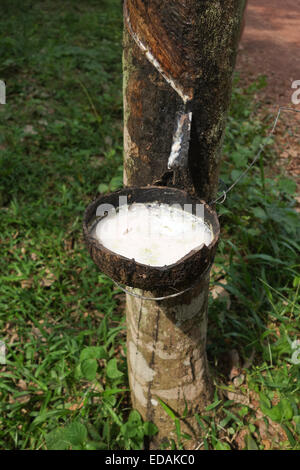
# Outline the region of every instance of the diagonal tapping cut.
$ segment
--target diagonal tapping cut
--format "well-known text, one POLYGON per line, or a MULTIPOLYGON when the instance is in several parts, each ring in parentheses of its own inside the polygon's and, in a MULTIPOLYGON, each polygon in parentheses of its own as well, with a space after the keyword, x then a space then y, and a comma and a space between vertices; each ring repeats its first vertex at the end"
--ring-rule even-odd
POLYGON ((127 0, 124 0, 124 15, 125 23, 131 36, 134 40, 140 49, 145 55, 149 61, 171 86, 175 90, 182 100, 184 104, 183 110, 176 113, 176 122, 171 151, 168 161, 168 169, 172 170, 188 168, 188 157, 191 131, 192 115, 191 106, 193 98, 193 93, 192 89, 188 90, 188 93, 185 92, 184 87, 167 72, 159 61, 154 55, 149 46, 146 46, 133 29, 127 4, 127 0))

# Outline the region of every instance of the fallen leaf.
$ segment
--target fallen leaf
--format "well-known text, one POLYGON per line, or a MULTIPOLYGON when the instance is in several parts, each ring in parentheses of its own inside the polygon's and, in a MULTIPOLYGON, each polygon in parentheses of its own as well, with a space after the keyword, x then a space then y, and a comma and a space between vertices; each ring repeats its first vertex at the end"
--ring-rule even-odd
POLYGON ((264 450, 270 450, 271 448, 271 442, 268 440, 264 439, 263 441, 262 439, 262 443, 264 447, 264 450))
POLYGON ((73 404, 69 406, 69 410, 74 411, 78 410, 82 408, 84 404, 83 400, 81 403, 73 404))
POLYGON ((23 395, 19 397, 16 398, 16 401, 19 403, 28 403, 26 402, 30 401, 30 394, 27 394, 23 395))
POLYGON ((21 390, 25 391, 27 390, 27 386, 26 382, 22 379, 20 379, 17 384, 17 385, 21 390))
POLYGON ((245 449, 245 438, 249 431, 246 429, 242 429, 237 435, 235 439, 235 442, 239 450, 241 450, 245 449))
POLYGON ((25 288, 27 289, 32 287, 33 281, 32 279, 28 279, 26 280, 22 280, 21 282, 21 286, 24 290, 25 288))
POLYGON ((46 275, 41 281, 41 285, 44 287, 48 287, 52 285, 56 280, 56 276, 47 268, 45 272, 46 274, 46 275))
POLYGON ((248 397, 242 394, 238 391, 226 391, 224 392, 228 399, 236 403, 241 404, 246 406, 251 407, 251 405, 248 397))
POLYGON ((34 129, 32 125, 26 125, 23 130, 25 134, 31 135, 35 135, 39 133, 38 132, 34 130, 34 129))
POLYGON ((237 376, 233 379, 233 383, 236 388, 240 387, 244 382, 245 378, 245 375, 243 374, 241 374, 237 376))

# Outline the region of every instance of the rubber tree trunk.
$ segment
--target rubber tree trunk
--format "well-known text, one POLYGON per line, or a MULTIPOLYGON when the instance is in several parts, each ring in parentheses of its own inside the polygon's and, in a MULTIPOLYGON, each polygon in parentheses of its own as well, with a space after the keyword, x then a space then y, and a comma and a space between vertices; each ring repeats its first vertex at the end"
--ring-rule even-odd
MULTIPOLYGON (((245 2, 240 0, 229 0, 225 2, 218 0, 127 0, 124 24, 124 184, 128 186, 144 186, 160 181, 168 174, 167 165, 172 143, 176 112, 183 107, 183 97, 191 101, 193 116, 188 164, 189 179, 183 185, 185 189, 196 194, 207 202, 213 201, 217 193, 222 143, 227 113, 230 101, 232 78, 245 2), (150 56, 158 61, 158 68, 149 60, 150 56)), ((161 405, 160 399, 170 407, 180 418, 187 406, 189 413, 184 420, 185 431, 194 436, 194 444, 197 431, 193 418, 194 412, 200 412, 211 401, 212 389, 205 352, 209 274, 194 289, 175 299, 160 301, 147 301, 127 296, 128 354, 129 377, 133 404, 145 420, 150 420, 158 426, 159 432, 152 442, 152 447, 159 447, 162 442, 175 437, 174 423, 161 405)), ((143 295, 155 297, 155 292, 138 292, 143 295)))

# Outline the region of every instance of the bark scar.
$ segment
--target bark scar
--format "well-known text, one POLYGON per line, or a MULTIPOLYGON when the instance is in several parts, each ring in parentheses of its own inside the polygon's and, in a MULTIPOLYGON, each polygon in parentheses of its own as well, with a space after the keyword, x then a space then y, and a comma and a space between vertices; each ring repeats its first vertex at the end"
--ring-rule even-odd
MULTIPOLYGON (((160 315, 160 311, 158 311, 157 314, 155 325, 155 332, 153 344, 153 348, 152 352, 151 359, 149 366, 152 370, 154 367, 155 361, 156 347, 158 339, 159 323, 160 315)), ((147 408, 147 419, 154 422, 155 408, 152 406, 151 401, 151 390, 153 383, 153 378, 149 383, 148 387, 147 408)))
POLYGON ((194 382, 196 378, 195 373, 193 361, 192 356, 190 356, 190 368, 192 376, 192 378, 193 382, 194 382))

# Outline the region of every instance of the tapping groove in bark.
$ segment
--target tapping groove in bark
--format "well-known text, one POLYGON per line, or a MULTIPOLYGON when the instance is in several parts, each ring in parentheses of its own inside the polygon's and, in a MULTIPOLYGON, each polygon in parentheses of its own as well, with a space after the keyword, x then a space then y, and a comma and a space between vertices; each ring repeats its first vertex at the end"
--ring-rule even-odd
MULTIPOLYGON (((155 10, 153 16, 156 21, 156 29, 154 21, 151 24, 151 19, 148 14, 145 14, 145 7, 141 1, 139 7, 143 16, 138 15, 138 9, 132 8, 131 3, 127 4, 127 0, 124 0, 124 20, 130 34, 140 49, 151 63, 179 95, 185 103, 191 100, 193 96, 193 89, 183 86, 181 82, 183 77, 179 76, 181 71, 175 70, 172 66, 177 63, 171 60, 172 51, 170 51, 171 43, 168 50, 168 44, 164 44, 163 49, 160 44, 164 39, 163 29, 159 23, 159 18, 154 14, 158 13, 155 10), (145 16, 148 22, 143 21, 145 16)), ((186 58, 182 57, 178 57, 178 63, 184 63, 186 58)))
MULTIPOLYGON (((193 89, 193 119, 189 158, 189 168, 194 188, 198 196, 207 201, 213 200, 217 193, 222 141, 231 91, 232 72, 234 67, 240 28, 245 2, 241 0, 229 0, 225 3, 218 0, 171 0, 167 2, 156 0, 127 0, 127 5, 134 31, 160 61, 163 68, 173 78, 179 80, 184 90, 193 89)), ((180 108, 182 100, 150 62, 131 37, 125 27, 124 40, 124 71, 125 171, 124 184, 144 186, 160 179, 167 170, 167 162, 170 152, 176 111, 180 108)))
MULTIPOLYGON (((123 63, 124 77, 124 183, 128 186, 145 186, 157 183, 182 187, 206 201, 214 200, 217 194, 222 144, 231 91, 232 79, 245 0, 177 0, 126 0, 135 40, 125 26, 123 63), (172 145, 175 117, 182 104, 182 95, 193 97, 190 110, 193 114, 187 172, 174 175, 168 169, 168 160, 172 145), (158 62, 164 73, 164 77, 149 61, 149 52, 158 62), (144 51, 136 43, 137 37, 144 46, 144 51)), ((206 355, 206 336, 209 274, 204 279, 200 279, 198 286, 175 299, 160 301, 144 301, 127 295, 127 338, 129 378, 133 405, 141 414, 144 420, 150 419, 159 427, 159 432, 152 441, 151 448, 157 448, 167 439, 176 439, 173 422, 163 409, 158 398, 167 404, 179 417, 183 415, 187 403, 189 411, 182 429, 192 435, 195 443, 199 433, 193 414, 202 412, 213 396, 206 355)), ((192 278, 197 269, 197 263, 186 267, 192 278)), ((151 297, 157 297, 157 291, 153 289, 146 294, 151 297)))

